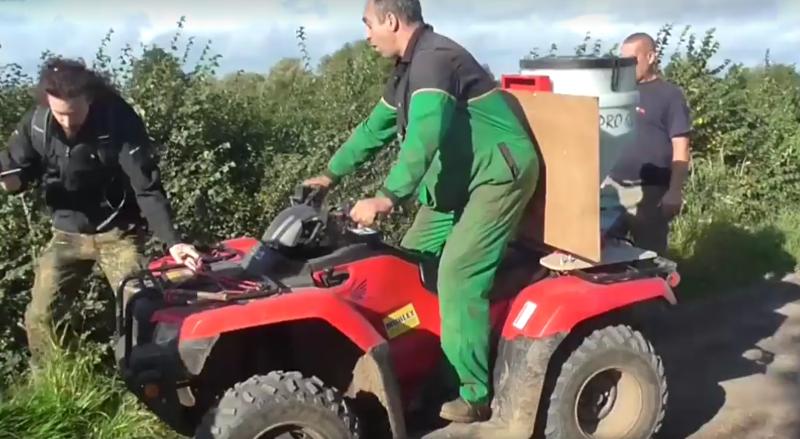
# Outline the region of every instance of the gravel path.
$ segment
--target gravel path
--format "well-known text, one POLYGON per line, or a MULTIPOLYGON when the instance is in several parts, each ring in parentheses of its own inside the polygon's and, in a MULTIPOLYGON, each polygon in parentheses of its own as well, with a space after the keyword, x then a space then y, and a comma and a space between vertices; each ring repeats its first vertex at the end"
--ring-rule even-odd
POLYGON ((775 438, 800 438, 800 278, 792 276, 781 282, 770 282, 732 296, 723 295, 713 300, 680 308, 662 324, 661 336, 657 340, 667 368, 670 393, 669 406, 662 437, 670 439, 775 438))

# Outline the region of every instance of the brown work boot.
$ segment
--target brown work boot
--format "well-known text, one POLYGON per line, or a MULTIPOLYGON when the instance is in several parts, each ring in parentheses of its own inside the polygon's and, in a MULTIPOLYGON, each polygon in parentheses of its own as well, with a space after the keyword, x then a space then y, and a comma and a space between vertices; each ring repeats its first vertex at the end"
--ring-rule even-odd
POLYGON ((441 418, 452 422, 465 423, 481 422, 486 421, 491 417, 491 410, 488 404, 476 404, 470 403, 461 398, 458 398, 454 400, 443 404, 440 413, 441 418))

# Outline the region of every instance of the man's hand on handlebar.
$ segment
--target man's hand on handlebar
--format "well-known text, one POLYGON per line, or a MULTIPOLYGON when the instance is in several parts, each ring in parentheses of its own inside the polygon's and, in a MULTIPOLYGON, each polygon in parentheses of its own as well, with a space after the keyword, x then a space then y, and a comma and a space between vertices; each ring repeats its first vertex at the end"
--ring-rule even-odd
POLYGON ((327 189, 333 184, 333 180, 325 175, 322 175, 308 179, 303 182, 303 186, 310 187, 315 187, 327 189))
MULTIPOLYGON (((362 199, 355 204, 349 212, 349 216, 351 220, 361 227, 370 227, 375 223, 376 217, 380 214, 390 214, 394 207, 394 204, 390 198, 384 197, 373 197, 375 198, 362 199)), ((303 182, 301 186, 317 188, 325 190, 329 189, 334 183, 332 179, 324 174, 308 179, 303 182)))
POLYGON ((386 197, 376 197, 374 198, 364 199, 357 202, 350 212, 351 219, 359 225, 363 227, 370 227, 373 225, 378 214, 389 214, 394 207, 392 200, 386 197))
POLYGON ((168 251, 176 263, 183 264, 188 268, 195 272, 196 272, 202 268, 202 257, 196 248, 190 244, 180 243, 172 246, 168 251))

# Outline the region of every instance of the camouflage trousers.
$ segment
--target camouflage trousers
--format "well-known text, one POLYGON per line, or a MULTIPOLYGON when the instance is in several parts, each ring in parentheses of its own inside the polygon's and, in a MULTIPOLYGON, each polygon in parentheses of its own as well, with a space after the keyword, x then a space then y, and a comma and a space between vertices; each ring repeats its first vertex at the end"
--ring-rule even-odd
MULTIPOLYGON (((32 363, 37 363, 53 346, 52 337, 53 305, 58 295, 66 295, 70 299, 74 297, 83 283, 90 274, 95 264, 99 265, 115 293, 123 280, 143 267, 142 260, 144 239, 142 234, 137 231, 127 232, 117 229, 111 231, 97 234, 77 234, 54 230, 52 239, 38 260, 30 302, 25 313, 25 324, 32 363)), ((126 288, 123 294, 125 303, 132 293, 132 289, 126 288)))

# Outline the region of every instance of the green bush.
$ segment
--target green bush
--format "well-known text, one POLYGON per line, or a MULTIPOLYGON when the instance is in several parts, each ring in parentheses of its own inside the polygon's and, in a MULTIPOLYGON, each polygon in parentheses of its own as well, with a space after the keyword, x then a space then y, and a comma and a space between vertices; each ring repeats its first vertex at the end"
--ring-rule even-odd
MULTIPOLYGON (((664 68, 666 76, 684 89, 693 112, 696 131, 693 139, 696 168, 724 165, 726 177, 733 178, 734 192, 715 192, 738 203, 741 217, 756 221, 773 219, 780 206, 800 206, 800 93, 800 76, 794 68, 780 65, 774 67, 766 57, 763 67, 748 69, 728 62, 715 66, 709 65, 711 59, 718 51, 719 45, 710 30, 700 42, 686 28, 679 39, 678 48, 682 48, 685 41, 685 51, 678 50, 671 55, 669 64, 664 68)), ((662 29, 662 42, 668 43, 670 27, 662 29)), ((697 188, 707 192, 707 187, 697 188)))
MULTIPOLYGON (((767 55, 762 66, 750 69, 728 61, 713 66, 710 61, 720 48, 710 29, 700 40, 687 27, 681 34, 664 70, 665 76, 684 90, 693 112, 693 168, 687 186, 685 212, 674 222, 671 238, 673 255, 678 261, 688 292, 704 294, 746 284, 770 276, 778 276, 795 269, 800 258, 797 243, 800 220, 796 213, 800 204, 800 76, 794 66, 772 65, 767 55)), ((672 26, 665 26, 658 35, 663 48, 670 42, 672 26)), ((668 55, 662 50, 659 54, 664 61, 668 55)))

